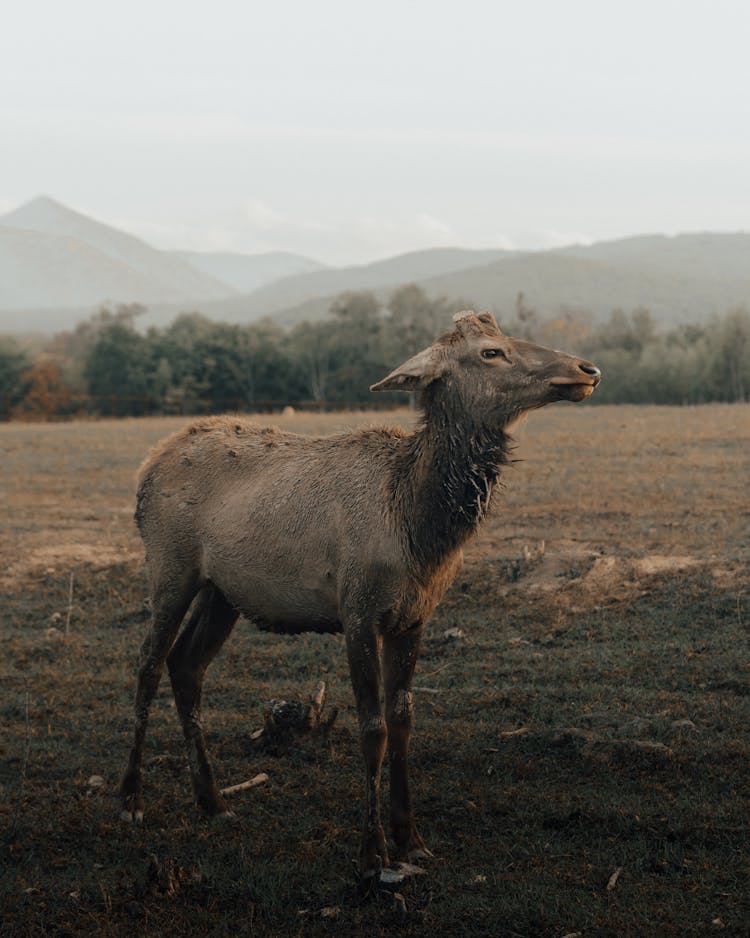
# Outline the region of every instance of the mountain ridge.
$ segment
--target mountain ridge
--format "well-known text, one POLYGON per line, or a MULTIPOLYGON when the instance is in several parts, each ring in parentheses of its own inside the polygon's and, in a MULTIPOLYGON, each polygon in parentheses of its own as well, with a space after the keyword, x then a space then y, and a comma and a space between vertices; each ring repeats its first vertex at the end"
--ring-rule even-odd
MULTIPOLYGON (((501 316, 511 314, 518 294, 523 292, 526 303, 546 315, 587 312, 597 319, 605 318, 615 308, 632 309, 640 306, 649 308, 657 319, 667 325, 696 320, 750 301, 750 233, 700 233, 672 236, 644 235, 586 245, 576 245, 551 251, 504 252, 497 260, 414 280, 429 296, 472 302, 501 316), (639 253, 657 245, 666 246, 669 257, 676 238, 679 245, 688 247, 691 260, 683 265, 650 254, 647 261, 635 262, 639 253), (702 265, 696 263, 693 253, 706 240, 711 246, 718 240, 721 249, 702 265), (722 267, 718 260, 727 256, 727 244, 731 245, 730 261, 722 267)), ((283 325, 293 325, 300 321, 324 318, 337 292, 302 299, 282 309, 273 294, 275 285, 270 285, 264 298, 260 291, 204 304, 203 311, 212 318, 237 321, 258 318, 258 297, 266 299, 266 312, 283 325)), ((401 284, 395 280, 381 286, 369 286, 384 303, 389 292, 401 284)), ((288 283, 282 299, 288 298, 288 283)))
POLYGON ((501 249, 470 249, 437 247, 407 253, 379 260, 369 264, 327 269, 281 279, 250 293, 206 304, 212 315, 234 318, 238 315, 254 319, 280 312, 319 297, 334 297, 342 292, 396 287, 406 282, 419 282, 440 272, 450 273, 478 265, 477 260, 485 259, 488 263, 493 259, 511 253, 501 249))
POLYGON ((688 232, 675 235, 645 234, 586 244, 573 244, 546 251, 510 251, 502 249, 428 248, 357 265, 329 268, 310 258, 281 251, 255 255, 226 252, 159 251, 132 235, 81 214, 48 197, 39 197, 0 218, 0 330, 69 328, 104 303, 141 302, 149 308, 144 323, 163 324, 182 311, 198 311, 210 318, 246 323, 270 316, 284 326, 327 315, 334 297, 349 290, 373 290, 384 303, 393 290, 406 283, 417 283, 431 296, 470 302, 504 315, 511 312, 519 292, 544 315, 585 311, 600 319, 616 308, 648 307, 662 324, 699 319, 750 302, 750 234, 745 232, 688 232))
POLYGON ((243 293, 247 293, 287 276, 308 273, 326 268, 324 264, 307 256, 285 251, 272 251, 255 254, 247 254, 239 252, 207 252, 174 250, 169 253, 189 263, 196 268, 243 293))
MULTIPOLYGON (((0 217, 0 227, 34 232, 47 237, 71 238, 94 249, 119 264, 120 275, 126 279, 128 269, 142 282, 150 284, 147 294, 115 297, 124 301, 175 298, 213 299, 232 294, 232 289, 168 254, 154 248, 135 236, 84 215, 47 196, 40 196, 0 217)), ((118 290, 127 290, 127 280, 114 280, 112 287, 118 290)))

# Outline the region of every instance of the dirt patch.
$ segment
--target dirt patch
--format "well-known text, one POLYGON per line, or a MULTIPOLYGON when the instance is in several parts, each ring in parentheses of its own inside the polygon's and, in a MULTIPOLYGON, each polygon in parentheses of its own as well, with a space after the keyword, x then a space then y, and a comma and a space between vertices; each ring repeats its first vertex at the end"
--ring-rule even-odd
MULTIPOLYGON (((650 580, 678 575, 688 570, 710 565, 711 561, 693 556, 655 554, 635 558, 603 554, 593 548, 571 540, 562 540, 549 543, 541 542, 535 545, 524 544, 516 556, 496 561, 488 568, 486 555, 468 558, 466 575, 468 579, 494 578, 494 589, 502 595, 514 595, 541 598, 553 593, 566 595, 580 607, 589 607, 633 598, 643 594, 650 580)), ((725 566, 718 571, 723 577, 731 573, 725 566)))
POLYGON ((654 554, 638 558, 610 556, 596 557, 586 573, 569 583, 568 589, 575 590, 581 599, 599 603, 624 600, 645 594, 649 579, 675 576, 689 570, 705 566, 707 562, 696 557, 681 555, 660 555, 654 554))
POLYGON ((633 567, 636 572, 645 575, 653 575, 680 572, 700 565, 701 561, 694 557, 678 555, 665 556, 661 555, 652 555, 631 561, 633 567))
POLYGON ((63 543, 34 548, 29 554, 8 565, 4 571, 0 571, 0 588, 10 590, 22 587, 23 583, 41 573, 54 574, 60 571, 74 571, 76 567, 85 565, 95 570, 99 570, 135 560, 141 555, 138 551, 93 543, 63 543))

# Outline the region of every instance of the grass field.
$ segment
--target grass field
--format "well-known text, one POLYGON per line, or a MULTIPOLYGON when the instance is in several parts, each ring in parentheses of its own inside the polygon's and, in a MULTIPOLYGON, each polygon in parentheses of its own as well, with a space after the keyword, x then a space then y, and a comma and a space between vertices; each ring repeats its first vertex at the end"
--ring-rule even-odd
MULTIPOLYGON (((149 446, 185 421, 161 419, 0 426, 0 685, 0 934, 15 935, 501 936, 750 935, 749 762, 750 405, 681 408, 555 406, 533 416, 517 432, 519 463, 509 469, 497 512, 467 552, 465 567, 430 624, 416 677, 416 726, 412 747, 412 782, 422 832, 435 855, 425 875, 402 887, 403 901, 359 898, 351 865, 357 853, 363 773, 342 637, 306 635, 284 639, 240 622, 207 676, 204 716, 222 786, 266 772, 269 782, 232 797, 233 822, 209 823, 193 809, 182 737, 166 679, 155 702, 147 745, 145 825, 122 825, 115 793, 130 743, 135 656, 146 626, 141 548, 132 523, 134 472, 149 446), (265 747, 251 740, 269 698, 305 698, 322 679, 340 713, 329 739, 297 737, 265 747)), ((371 421, 372 414, 279 417, 285 428, 324 433, 371 421)))

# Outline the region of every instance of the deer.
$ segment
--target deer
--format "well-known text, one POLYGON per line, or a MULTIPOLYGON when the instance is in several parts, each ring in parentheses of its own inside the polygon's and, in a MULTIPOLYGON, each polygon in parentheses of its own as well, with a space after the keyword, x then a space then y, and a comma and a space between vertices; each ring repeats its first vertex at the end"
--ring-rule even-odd
POLYGON ((504 335, 490 312, 463 311, 455 315, 453 328, 371 387, 372 391, 414 392, 422 415, 413 432, 380 426, 320 437, 289 433, 233 416, 201 418, 159 443, 139 469, 135 519, 145 546, 152 622, 140 651, 135 700, 135 736, 120 790, 123 818, 134 823, 144 820, 142 762, 149 709, 166 662, 185 739, 195 801, 209 817, 229 813, 216 782, 200 722, 204 674, 241 615, 259 627, 285 633, 343 631, 358 720, 365 776, 359 867, 362 875, 432 857, 415 822, 408 778, 408 757, 413 718, 412 682, 424 627, 462 565, 462 549, 488 515, 513 443, 508 429, 522 416, 554 401, 583 401, 598 387, 602 372, 589 361, 504 335), (381 768, 387 752, 390 768, 390 852, 381 820, 381 768))

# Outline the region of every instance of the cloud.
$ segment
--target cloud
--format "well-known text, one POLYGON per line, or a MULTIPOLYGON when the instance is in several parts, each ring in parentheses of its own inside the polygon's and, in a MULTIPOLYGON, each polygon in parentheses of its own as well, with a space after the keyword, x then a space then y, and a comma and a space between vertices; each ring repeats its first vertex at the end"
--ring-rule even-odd
POLYGON ((242 217, 254 232, 273 235, 283 235, 291 233, 312 233, 316 232, 325 233, 330 231, 330 227, 317 221, 301 218, 293 218, 259 199, 252 198, 242 201, 242 217))
POLYGON ((417 212, 397 216, 361 215, 345 222, 352 235, 350 246, 363 256, 385 256, 429 247, 458 245, 462 243, 462 238, 448 222, 427 212, 417 212))
POLYGON ((492 245, 511 250, 528 251, 552 249, 574 244, 585 245, 591 244, 594 239, 587 234, 574 230, 564 231, 551 228, 522 230, 509 234, 505 233, 493 240, 492 245))

